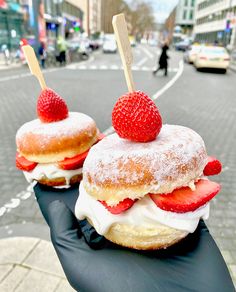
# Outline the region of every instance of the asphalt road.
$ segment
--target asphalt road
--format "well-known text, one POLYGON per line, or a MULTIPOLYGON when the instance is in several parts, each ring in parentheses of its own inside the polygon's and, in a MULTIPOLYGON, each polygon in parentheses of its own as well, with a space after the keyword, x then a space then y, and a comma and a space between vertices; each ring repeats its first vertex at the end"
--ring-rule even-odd
MULTIPOLYGON (((226 74, 220 74, 216 72, 197 72, 191 65, 185 64, 182 69, 182 53, 169 52, 170 58, 169 74, 166 78, 161 71, 154 77, 151 73, 158 57, 159 51, 153 47, 143 46, 138 46, 133 49, 134 56, 133 71, 136 89, 146 92, 149 96, 157 98, 155 101, 159 108, 163 118, 164 123, 184 125, 195 130, 203 137, 209 154, 217 156, 223 163, 223 173, 213 179, 222 183, 222 192, 211 202, 211 215, 207 223, 230 268, 232 274, 236 275, 236 194, 235 190, 236 156, 235 152, 236 140, 236 131, 235 116, 236 112, 235 89, 236 75, 231 70, 226 74)), ((19 68, 17 69, 0 71, 0 132, 1 136, 0 153, 0 238, 19 235, 28 235, 48 239, 48 231, 34 198, 21 172, 15 169, 15 135, 18 128, 24 123, 36 118, 36 99, 40 92, 40 88, 36 79, 29 74, 28 68, 19 68)), ((86 113, 95 119, 101 131, 109 129, 111 125, 111 112, 114 104, 118 97, 127 91, 124 76, 122 71, 120 58, 118 54, 104 54, 96 51, 87 61, 76 64, 71 64, 64 68, 49 69, 44 72, 47 85, 59 93, 66 101, 70 111, 78 111, 86 113)))

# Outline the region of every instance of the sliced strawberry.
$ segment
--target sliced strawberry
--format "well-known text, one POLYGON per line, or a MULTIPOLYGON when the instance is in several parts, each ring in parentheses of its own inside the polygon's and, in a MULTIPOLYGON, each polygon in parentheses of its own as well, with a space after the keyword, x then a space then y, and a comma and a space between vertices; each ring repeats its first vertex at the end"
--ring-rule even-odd
POLYGON ((66 158, 62 161, 58 162, 59 169, 60 168, 66 170, 72 170, 77 169, 83 166, 84 161, 88 154, 89 150, 87 150, 87 151, 81 154, 75 156, 71 158, 66 158))
POLYGON ((220 173, 222 169, 222 165, 221 162, 214 157, 210 157, 209 155, 208 160, 208 161, 203 171, 203 172, 205 176, 216 175, 220 173))
POLYGON ((150 197, 158 207, 164 210, 169 211, 180 213, 183 213, 195 210, 206 203, 210 200, 219 192, 221 188, 219 184, 211 181, 202 179, 195 183, 196 189, 194 192, 189 187, 185 187, 175 190, 171 193, 167 194, 151 194, 150 197))
POLYGON ((108 206, 106 202, 104 201, 99 201, 101 204, 105 206, 105 207, 110 213, 115 214, 119 214, 127 210, 132 207, 136 200, 133 200, 129 198, 127 198, 125 199, 117 204, 118 205, 112 206, 108 206))
POLYGON ((26 157, 20 156, 20 155, 17 151, 16 154, 16 167, 21 170, 26 171, 30 171, 34 169, 37 165, 37 163, 35 162, 30 161, 25 158, 26 157))
MULTIPOLYGON (((62 161, 58 162, 58 166, 62 169, 67 170, 73 170, 79 168, 83 166, 84 161, 86 158, 90 149, 85 152, 81 154, 75 156, 71 158, 66 158, 62 161)), ((102 140, 105 136, 106 137, 103 133, 100 133, 98 137, 98 139, 95 143, 95 144, 102 140)))

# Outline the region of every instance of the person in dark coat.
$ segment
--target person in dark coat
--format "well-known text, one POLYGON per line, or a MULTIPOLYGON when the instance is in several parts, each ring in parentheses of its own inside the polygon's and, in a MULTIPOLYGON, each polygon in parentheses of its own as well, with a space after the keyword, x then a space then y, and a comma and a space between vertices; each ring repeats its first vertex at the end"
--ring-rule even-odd
POLYGON ((46 52, 45 44, 42 42, 40 44, 39 51, 38 51, 41 64, 41 65, 43 69, 45 68, 46 52))
POLYGON ((165 43, 162 48, 162 50, 159 60, 159 65, 157 69, 153 71, 153 75, 154 75, 160 70, 164 70, 165 72, 164 71, 164 76, 167 76, 168 72, 168 58, 169 58, 167 54, 167 51, 169 48, 167 44, 168 43, 165 43))

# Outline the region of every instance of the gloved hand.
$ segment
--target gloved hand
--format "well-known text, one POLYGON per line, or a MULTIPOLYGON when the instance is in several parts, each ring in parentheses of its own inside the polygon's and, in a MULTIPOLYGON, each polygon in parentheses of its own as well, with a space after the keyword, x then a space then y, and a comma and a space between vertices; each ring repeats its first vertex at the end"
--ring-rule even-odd
POLYGON ((50 228, 52 242, 56 251, 67 278, 71 285, 76 291, 84 292, 132 292, 157 291, 166 292, 178 291, 221 292, 231 292, 235 291, 234 287, 227 268, 221 255, 204 222, 201 221, 196 231, 181 242, 165 250, 149 251, 138 251, 120 247, 107 241, 104 237, 98 235, 91 225, 86 220, 78 221, 73 214, 75 203, 78 197, 78 186, 65 190, 48 188, 37 184, 34 189, 41 210, 50 228))

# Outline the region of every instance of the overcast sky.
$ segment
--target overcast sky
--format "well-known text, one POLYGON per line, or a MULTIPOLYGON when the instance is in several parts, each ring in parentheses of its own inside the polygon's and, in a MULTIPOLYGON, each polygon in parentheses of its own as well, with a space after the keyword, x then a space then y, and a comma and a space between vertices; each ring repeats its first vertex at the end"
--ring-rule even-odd
MULTIPOLYGON (((159 23, 163 23, 168 16, 171 11, 175 6, 178 2, 180 0, 143 0, 144 2, 148 2, 152 4, 156 20, 159 23)), ((125 1, 129 3, 133 1, 131 0, 127 0, 125 1)))
POLYGON ((146 0, 151 3, 154 9, 154 12, 156 20, 158 23, 162 22, 166 21, 165 20, 168 16, 172 10, 176 5, 178 2, 178 0, 146 0))

